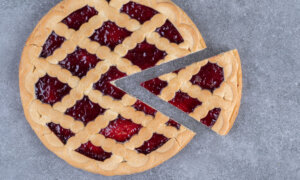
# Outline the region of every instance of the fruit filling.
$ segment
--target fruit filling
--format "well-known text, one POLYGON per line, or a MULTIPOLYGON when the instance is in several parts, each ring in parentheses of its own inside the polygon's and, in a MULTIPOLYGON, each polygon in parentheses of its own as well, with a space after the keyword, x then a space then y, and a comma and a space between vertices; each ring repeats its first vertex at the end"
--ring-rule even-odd
POLYGON ((103 46, 108 46, 112 51, 118 45, 122 43, 124 39, 132 34, 133 33, 124 28, 122 28, 116 25, 114 22, 110 21, 107 21, 103 23, 103 24, 99 29, 95 30, 94 34, 89 38, 93 41, 99 42, 98 43, 103 46))
POLYGON ((154 151, 166 143, 169 139, 170 138, 164 137, 166 136, 160 134, 154 133, 152 137, 148 140, 143 143, 143 145, 135 149, 140 153, 142 153, 146 155, 152 152, 153 151, 154 151))
POLYGON ((84 96, 82 100, 77 101, 76 104, 72 107, 66 110, 65 114, 71 116, 75 119, 81 121, 86 125, 91 121, 93 121, 97 116, 102 114, 104 113, 106 109, 103 108, 97 104, 90 101, 88 97, 86 96, 84 96))
POLYGON ((89 141, 87 143, 83 144, 77 149, 75 151, 92 159, 100 161, 103 161, 111 157, 112 153, 108 152, 106 152, 100 147, 98 147, 94 145, 89 141))
POLYGON ((133 64, 139 67, 143 70, 154 66, 158 61, 164 59, 164 57, 168 54, 164 51, 160 51, 162 50, 157 49, 155 45, 149 44, 146 40, 136 45, 138 46, 136 46, 134 49, 128 51, 127 55, 123 57, 131 61, 132 63, 133 64))
POLYGON ((70 92, 71 88, 66 84, 61 82, 56 78, 50 76, 46 74, 44 77, 40 78, 36 84, 35 85, 35 90, 36 98, 40 100, 41 102, 52 105, 59 101, 61 101, 62 98, 70 92))
POLYGON ((221 109, 219 108, 214 108, 214 109, 209 111, 207 115, 207 116, 200 120, 201 122, 202 123, 207 126, 210 127, 212 127, 214 125, 218 118, 221 111, 221 109))
POLYGON ((121 8, 120 12, 125 13, 131 17, 131 18, 135 19, 141 23, 142 24, 147 21, 151 19, 154 15, 158 13, 157 11, 149 7, 133 2, 130 1, 130 2, 126 4, 121 8))
POLYGON ((175 129, 179 130, 181 125, 175 121, 171 119, 166 123, 167 126, 171 126, 177 128, 175 129))
POLYGON ((202 104, 202 102, 195 98, 190 97, 188 94, 180 91, 178 91, 173 99, 168 102, 171 104, 172 104, 183 111, 187 113, 189 113, 193 112, 196 107, 202 104))
POLYGON ((42 48, 42 50, 40 56, 40 57, 44 58, 48 58, 47 57, 52 55, 56 49, 61 47, 61 46, 65 40, 65 38, 58 35, 53 31, 49 36, 42 48))
POLYGON ((148 115, 155 116, 155 115, 157 111, 144 103, 142 101, 138 100, 137 100, 135 104, 133 106, 137 111, 141 111, 148 115))
POLYGON ((205 66, 203 66, 197 74, 193 76, 191 80, 190 81, 192 84, 200 86, 202 89, 206 89, 211 91, 213 94, 213 91, 217 88, 219 88, 221 84, 224 80, 224 77, 223 68, 214 63, 212 63, 208 62, 205 66))
POLYGON ((98 14, 98 13, 95 8, 88 6, 86 6, 82 8, 75 11, 68 16, 64 19, 63 18, 62 23, 66 24, 68 27, 73 29, 77 31, 81 26, 83 24, 89 21, 90 18, 98 14))
POLYGON ((178 44, 182 43, 184 41, 181 35, 172 23, 168 20, 167 20, 164 25, 159 28, 156 29, 156 32, 160 34, 163 37, 167 38, 170 42, 178 44))
POLYGON ((96 55, 92 54, 91 54, 84 49, 77 47, 75 51, 71 54, 67 55, 67 56, 64 60, 59 62, 59 65, 64 68, 69 70, 72 74, 72 75, 77 76, 80 78, 81 78, 86 75, 89 70, 95 67, 98 62, 102 60, 98 59, 96 55))
POLYGON ((164 88, 169 84, 165 81, 163 81, 158 78, 157 78, 150 80, 143 83, 141 83, 141 87, 142 86, 151 92, 156 95, 159 95, 161 92, 163 88, 164 88))
POLYGON ((113 121, 110 122, 108 126, 100 131, 100 134, 104 135, 106 138, 110 138, 114 139, 119 142, 124 142, 129 140, 133 135, 138 134, 139 130, 143 127, 139 124, 136 124, 131 121, 131 120, 123 118, 123 117, 119 115, 119 117, 113 121))
POLYGON ((116 80, 125 76, 127 75, 116 68, 116 66, 112 66, 106 73, 102 75, 99 81, 94 84, 94 88, 100 91, 105 95, 108 95, 116 99, 120 100, 125 94, 125 92, 110 84, 110 81, 116 80))
POLYGON ((62 127, 58 124, 56 124, 52 122, 51 123, 47 123, 47 125, 52 132, 60 139, 63 144, 66 144, 69 138, 70 138, 75 135, 71 130, 67 129, 66 129, 62 127))

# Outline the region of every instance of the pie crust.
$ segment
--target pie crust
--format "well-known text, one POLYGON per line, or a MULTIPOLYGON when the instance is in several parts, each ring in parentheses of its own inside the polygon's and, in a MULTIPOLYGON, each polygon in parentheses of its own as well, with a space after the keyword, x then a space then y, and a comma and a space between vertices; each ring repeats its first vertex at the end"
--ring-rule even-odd
POLYGON ((154 45, 158 50, 165 51, 167 55, 154 65, 158 65, 200 50, 206 47, 200 33, 194 24, 184 12, 169 0, 135 0, 131 1, 151 8, 158 12, 149 20, 142 23, 119 11, 123 5, 129 2, 129 0, 64 0, 54 7, 38 24, 28 39, 24 48, 20 64, 19 77, 20 92, 25 115, 30 125, 44 145, 58 156, 77 168, 107 176, 129 174, 145 171, 158 165, 170 158, 180 151, 194 136, 193 132, 182 126, 178 129, 167 125, 169 121, 168 117, 159 112, 152 116, 136 110, 133 106, 138 100, 126 93, 119 101, 94 89, 93 84, 114 65, 120 71, 129 75, 142 71, 139 67, 134 65, 127 59, 123 57, 132 49, 145 40, 150 44, 154 45), (98 43, 90 40, 91 35, 106 21, 114 22, 119 28, 125 28, 132 33, 119 44, 114 47, 113 52, 108 46, 102 46, 98 43), (105 138, 99 131, 108 126, 111 121, 116 119, 120 115, 126 119, 130 119, 132 122, 143 126, 138 133, 123 143, 110 138, 105 138), (90 54, 95 55, 99 58, 99 62, 85 74, 75 75, 58 64, 75 51, 77 47, 84 49, 90 54), (70 87, 70 91, 63 96, 61 100, 50 104, 44 103, 36 97, 37 85, 44 76, 54 78, 55 84, 58 80, 61 85, 70 87), (105 112, 86 124, 64 113, 85 97, 88 97, 92 104, 97 104, 104 108, 105 112), (90 18, 79 27, 69 28, 63 21, 68 15, 86 6, 93 7, 98 13, 90 18), (181 44, 172 43, 155 31, 165 23, 167 19, 174 25, 184 40, 181 44), (140 147, 156 133, 163 135, 169 140, 148 154, 139 153, 140 147), (90 143, 104 151, 108 158, 102 161, 93 159, 79 152, 79 148, 86 143, 90 143), (63 42, 50 53, 41 54, 45 43, 54 31, 56 38, 63 42), (52 130, 57 126, 48 123, 58 124, 67 133, 71 131, 66 141, 62 141, 52 130))

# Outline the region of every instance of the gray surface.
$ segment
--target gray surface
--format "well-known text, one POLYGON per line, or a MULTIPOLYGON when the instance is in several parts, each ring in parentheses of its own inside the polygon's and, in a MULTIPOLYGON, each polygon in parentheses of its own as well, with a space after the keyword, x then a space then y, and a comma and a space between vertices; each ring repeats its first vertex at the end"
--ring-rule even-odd
MULTIPOLYGON (((242 103, 239 115, 235 124, 229 135, 225 137, 218 136, 199 124, 198 134, 184 150, 167 162, 149 171, 134 175, 121 177, 124 179, 213 179, 300 179, 300 105, 300 75, 299 71, 300 43, 300 5, 299 0, 289 0, 285 1, 273 0, 258 1, 234 0, 191 0, 187 1, 175 0, 191 17, 196 23, 209 46, 213 48, 214 52, 218 52, 233 48, 238 48, 242 61, 244 87, 242 103)), ((18 66, 22 48, 28 36, 38 21, 50 8, 60 0, 9 0, 0 0, 0 58, 1 62, 0 73, 0 117, 1 121, 0 132, 0 179, 100 179, 104 177, 79 170, 72 167, 48 151, 38 139, 24 118, 18 90, 18 66)), ((178 110, 165 103, 163 105, 156 97, 136 91, 136 95, 142 95, 142 99, 153 105, 157 104, 158 109, 173 117, 191 120, 178 110)), ((119 179, 119 176, 106 179, 119 179)))

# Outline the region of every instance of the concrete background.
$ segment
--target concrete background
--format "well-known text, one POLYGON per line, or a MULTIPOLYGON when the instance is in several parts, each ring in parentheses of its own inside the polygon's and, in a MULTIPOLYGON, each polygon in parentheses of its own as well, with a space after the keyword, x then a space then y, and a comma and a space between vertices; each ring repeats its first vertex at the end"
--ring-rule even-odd
MULTIPOLYGON (((198 134, 184 150, 165 163, 151 170, 136 175, 106 178, 107 179, 238 179, 300 179, 300 70, 300 0, 288 0, 284 1, 274 0, 188 0, 173 0, 189 14, 199 28, 208 45, 217 53, 228 49, 235 48, 239 50, 242 61, 244 89, 240 112, 236 122, 229 135, 225 137, 218 136, 200 124, 198 128, 198 134)), ((46 149, 38 139, 25 119, 20 100, 18 84, 18 67, 23 45, 40 18, 53 6, 60 0, 0 0, 0 59, 1 63, 0 72, 0 179, 104 179, 104 176, 92 174, 72 167, 46 149)), ((148 93, 146 97, 140 92, 134 92, 143 96, 141 99, 174 117, 191 120, 178 110, 167 104, 163 104, 156 98, 148 93)))

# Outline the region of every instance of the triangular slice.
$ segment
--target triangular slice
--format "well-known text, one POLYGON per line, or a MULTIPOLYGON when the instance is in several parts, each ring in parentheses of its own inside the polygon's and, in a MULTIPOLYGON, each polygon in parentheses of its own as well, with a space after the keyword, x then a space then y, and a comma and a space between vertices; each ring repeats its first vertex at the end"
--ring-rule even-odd
POLYGON ((237 116, 240 104, 242 89, 242 74, 240 60, 237 50, 232 50, 227 52, 205 60, 194 63, 184 68, 161 76, 142 83, 142 86, 165 101, 166 101, 187 113, 196 120, 201 122, 216 132, 221 135, 226 135, 230 130, 237 116))

